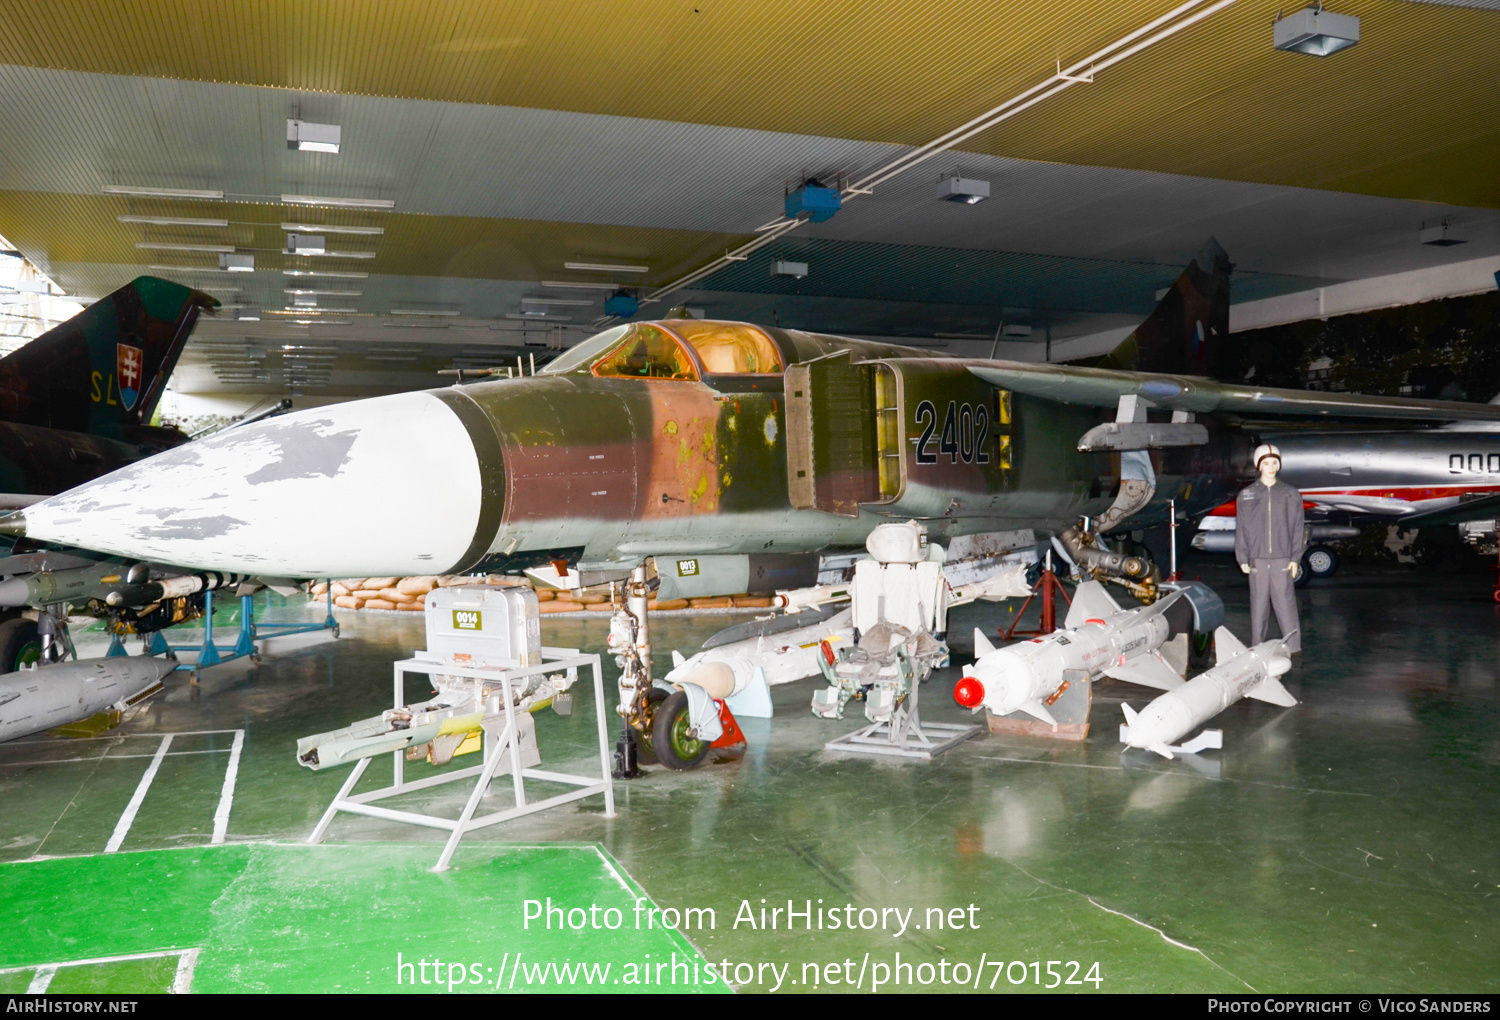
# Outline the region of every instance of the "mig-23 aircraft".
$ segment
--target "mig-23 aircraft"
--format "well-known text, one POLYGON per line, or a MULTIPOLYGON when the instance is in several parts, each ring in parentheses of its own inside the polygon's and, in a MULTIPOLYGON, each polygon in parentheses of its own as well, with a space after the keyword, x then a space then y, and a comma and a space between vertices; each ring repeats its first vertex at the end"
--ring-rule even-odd
MULTIPOLYGON (((859 547, 881 523, 916 520, 939 546, 999 534, 1054 535, 1083 574, 1121 584, 1149 602, 1156 596, 1156 569, 1145 559, 1110 551, 1098 537, 1128 520, 1136 528, 1164 521, 1169 498, 1191 517, 1208 512, 1252 479, 1253 423, 1269 420, 1500 421, 1500 406, 1278 389, 1215 381, 1226 363, 1231 263, 1211 239, 1133 335, 1095 366, 1076 366, 937 356, 898 345, 677 314, 615 326, 568 350, 536 374, 328 405, 236 428, 115 471, 0 520, 0 531, 176 568, 292 578, 461 573, 542 567, 574 580, 629 579, 629 602, 642 616, 635 640, 647 683, 622 684, 622 697, 644 700, 650 691, 644 562, 654 559, 662 598, 790 589, 813 584, 823 553, 859 547)), ((621 704, 629 725, 645 714, 621 704)))

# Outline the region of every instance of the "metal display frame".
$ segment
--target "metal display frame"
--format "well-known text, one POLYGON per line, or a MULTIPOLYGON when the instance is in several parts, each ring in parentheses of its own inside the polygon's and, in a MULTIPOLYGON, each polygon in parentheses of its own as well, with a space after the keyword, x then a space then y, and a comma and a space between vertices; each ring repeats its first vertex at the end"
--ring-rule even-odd
POLYGON ((518 667, 487 667, 461 666, 422 656, 393 662, 394 708, 405 707, 405 674, 415 672, 500 682, 507 723, 499 738, 483 737, 482 764, 411 782, 404 778, 405 749, 393 752, 393 785, 361 793, 352 793, 374 757, 361 758, 306 841, 312 845, 321 842, 336 814, 347 812, 451 832, 433 871, 446 871, 461 838, 470 832, 602 793, 605 800, 605 818, 616 817, 611 774, 611 759, 600 654, 580 654, 577 649, 542 648, 542 664, 518 667), (599 746, 600 775, 586 776, 522 767, 516 713, 523 711, 514 704, 512 681, 529 676, 585 666, 592 670, 599 746), (454 819, 378 806, 374 801, 474 778, 474 786, 459 817, 454 819), (475 817, 476 810, 508 753, 516 804, 508 809, 475 817), (572 785, 579 788, 537 801, 527 801, 524 779, 572 785))

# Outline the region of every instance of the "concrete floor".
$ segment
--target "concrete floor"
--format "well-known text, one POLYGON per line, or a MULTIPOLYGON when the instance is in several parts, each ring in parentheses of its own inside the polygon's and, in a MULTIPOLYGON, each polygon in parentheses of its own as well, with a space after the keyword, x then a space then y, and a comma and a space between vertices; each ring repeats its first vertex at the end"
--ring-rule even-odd
MULTIPOLYGON (((618 817, 605 819, 598 798, 472 835, 447 876, 426 873, 444 834, 345 815, 334 821, 328 842, 362 848, 370 897, 425 901, 421 925, 403 924, 400 910, 329 923, 319 940, 366 949, 372 962, 357 977, 342 965, 249 973, 200 961, 206 987, 286 987, 395 989, 394 958, 450 951, 445 915, 491 958, 522 950, 623 961, 666 946, 583 931, 558 944, 516 926, 529 896, 588 908, 591 885, 559 864, 500 867, 517 845, 596 843, 660 907, 713 908, 715 924, 682 932, 708 962, 727 961, 733 985, 759 990, 865 989, 884 976, 888 987, 1031 989, 1072 978, 1113 991, 1493 991, 1500 987, 1500 794, 1492 781, 1500 756, 1500 613, 1482 576, 1448 580, 1349 568, 1300 594, 1306 663, 1286 678, 1298 709, 1242 701, 1219 718, 1227 746, 1196 763, 1119 750, 1120 700, 1144 705, 1151 692, 1108 681, 1097 686, 1091 738, 1081 744, 984 736, 927 765, 827 755, 822 742, 857 725, 816 720, 806 708, 814 680, 775 689, 775 720, 741 720, 750 746, 692 774, 659 771, 617 786, 618 817), (887 926, 852 932, 816 927, 819 909, 887 926), (786 901, 814 907, 814 930, 786 928, 786 901), (485 890, 485 911, 425 909, 473 901, 476 880, 485 890), (760 926, 762 902, 783 909, 774 931, 760 926)), ((293 759, 295 740, 389 708, 391 661, 424 644, 421 618, 342 615, 342 639, 206 672, 198 689, 179 683, 108 739, 89 742, 34 738, 0 747, 0 861, 102 853, 164 734, 181 733, 163 761, 120 851, 180 849, 196 862, 235 848, 210 848, 234 729, 246 734, 225 835, 230 844, 304 839, 347 773, 302 770, 293 759)), ((41 936, 0 948, 0 988, 8 968, 211 943, 225 954, 228 940, 172 929, 171 918, 229 898, 258 918, 251 944, 307 931, 306 895, 319 873, 287 846, 262 859, 253 895, 173 891, 142 858, 144 925, 125 896, 103 913, 76 902, 53 904, 41 936)), ((593 700, 582 683, 572 717, 537 716, 543 767, 585 771, 594 752, 593 700)), ((1235 633, 1248 632, 1246 588, 1231 564, 1204 557, 1185 566, 1223 594, 1235 633)), ((546 617, 544 642, 602 652, 604 622, 546 617)), ((657 652, 697 647, 725 618, 659 619, 657 652)), ((8 913, 36 899, 34 871, 47 863, 0 864, 0 904, 8 913)), ((966 632, 1008 620, 1006 607, 979 605, 957 610, 951 631, 966 662, 966 632)), ((924 716, 949 722, 970 719, 948 698, 953 672, 925 688, 924 716)), ((452 787, 404 803, 456 816, 463 795, 452 787)), ((116 865, 85 857, 68 866, 72 876, 116 865)), ((337 920, 339 897, 319 915, 337 920)))

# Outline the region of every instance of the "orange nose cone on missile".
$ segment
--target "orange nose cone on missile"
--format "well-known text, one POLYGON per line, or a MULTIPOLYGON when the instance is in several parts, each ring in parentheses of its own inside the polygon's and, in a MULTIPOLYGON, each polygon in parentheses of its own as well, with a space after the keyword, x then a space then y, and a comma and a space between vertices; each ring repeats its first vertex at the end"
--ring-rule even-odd
POLYGON ((983 685, 977 677, 965 675, 959 680, 954 689, 954 699, 961 706, 972 709, 980 705, 983 701, 985 692, 983 685))

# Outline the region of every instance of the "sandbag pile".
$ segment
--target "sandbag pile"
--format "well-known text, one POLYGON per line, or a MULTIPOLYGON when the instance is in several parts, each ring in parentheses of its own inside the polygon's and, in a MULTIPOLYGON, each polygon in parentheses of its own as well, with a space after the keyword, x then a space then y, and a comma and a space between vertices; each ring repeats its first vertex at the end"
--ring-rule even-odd
MULTIPOLYGON (((426 595, 437 588, 464 585, 486 584, 499 587, 529 585, 526 578, 491 573, 485 576, 451 575, 429 575, 400 578, 396 577, 351 578, 317 583, 310 590, 315 598, 325 598, 331 587, 334 605, 347 609, 369 609, 424 612, 426 595)), ((569 591, 538 587, 536 591, 540 611, 547 614, 611 609, 608 588, 569 591)), ((773 603, 769 596, 734 595, 721 597, 666 600, 651 599, 648 605, 650 611, 665 611, 686 609, 769 608, 773 603)))

